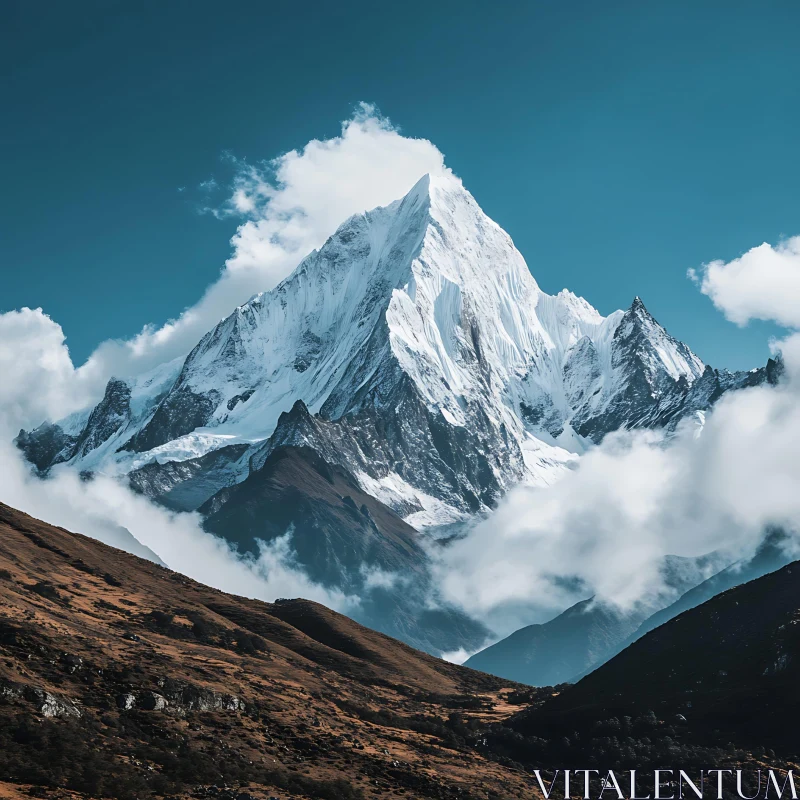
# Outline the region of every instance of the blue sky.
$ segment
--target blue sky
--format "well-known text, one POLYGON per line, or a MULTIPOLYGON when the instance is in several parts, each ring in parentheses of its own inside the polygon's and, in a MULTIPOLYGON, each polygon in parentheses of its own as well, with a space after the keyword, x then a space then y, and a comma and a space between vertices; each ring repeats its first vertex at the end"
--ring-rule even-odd
POLYGON ((96 2, 52 3, 6 2, 0 40, 0 98, 6 123, 1 127, 0 312, 25 305, 42 307, 64 326, 75 361, 82 361, 103 338, 132 336, 147 322, 162 323, 196 300, 227 258, 236 221, 196 213, 203 199, 196 186, 208 177, 226 178, 223 151, 253 160, 272 157, 316 138, 334 136, 359 100, 375 103, 405 134, 432 139, 487 213, 509 231, 544 290, 573 289, 607 314, 639 294, 658 319, 714 366, 750 367, 764 362, 772 327, 761 323, 738 329, 725 320, 685 277, 686 269, 716 258, 729 259, 755 245, 800 232, 800 160, 797 155, 800 126, 800 2, 513 2, 299 3, 279 2, 96 2))

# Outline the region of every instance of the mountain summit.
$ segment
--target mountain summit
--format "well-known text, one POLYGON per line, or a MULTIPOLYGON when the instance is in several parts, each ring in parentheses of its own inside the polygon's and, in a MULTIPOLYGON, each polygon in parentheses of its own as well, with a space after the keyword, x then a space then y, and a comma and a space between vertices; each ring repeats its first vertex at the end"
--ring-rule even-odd
POLYGON ((565 290, 554 296, 543 293, 508 235, 484 213, 458 178, 450 174, 422 177, 402 200, 347 219, 324 246, 308 255, 276 289, 255 296, 207 333, 182 363, 173 363, 132 381, 113 380, 99 406, 56 426, 48 424, 17 439, 41 471, 65 461, 85 470, 129 474, 134 485, 160 496, 181 481, 203 476, 203 491, 185 492, 184 507, 198 507, 221 488, 244 479, 280 443, 298 434, 281 425, 282 415, 302 400, 311 420, 300 444, 315 448, 354 474, 361 486, 417 526, 452 521, 494 505, 508 488, 521 481, 550 483, 582 447, 619 428, 665 424, 692 411, 683 401, 706 367, 688 347, 668 335, 637 297, 629 310, 604 317, 584 300, 565 290))

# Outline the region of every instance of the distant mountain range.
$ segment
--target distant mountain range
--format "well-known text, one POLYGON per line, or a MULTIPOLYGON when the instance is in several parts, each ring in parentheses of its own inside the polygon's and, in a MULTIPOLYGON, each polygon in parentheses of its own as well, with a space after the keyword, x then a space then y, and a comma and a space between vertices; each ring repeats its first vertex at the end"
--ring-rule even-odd
POLYGON ((663 587, 660 593, 646 601, 642 600, 633 608, 624 611, 591 598, 578 602, 548 622, 527 626, 474 655, 465 662, 467 666, 527 684, 542 686, 573 682, 587 671, 605 662, 623 647, 654 612, 663 608, 727 566, 727 561, 719 554, 715 553, 697 558, 666 557, 661 564, 660 575, 663 587))
MULTIPOLYGON (((353 216, 273 290, 255 296, 208 332, 188 355, 142 375, 111 379, 95 407, 20 433, 15 442, 41 476, 56 468, 111 475, 175 511, 200 511, 208 528, 247 551, 288 533, 300 564, 324 585, 367 594, 364 575, 375 569, 407 577, 402 589, 381 598, 363 620, 432 652, 479 646, 488 632, 455 609, 445 609, 434 623, 423 596, 432 590, 423 538, 431 528, 460 522, 490 511, 510 488, 520 483, 547 485, 558 479, 584 449, 620 428, 674 428, 685 419, 701 426, 703 415, 727 390, 776 381, 782 368, 778 361, 745 373, 712 369, 654 320, 638 297, 628 309, 604 317, 584 300, 565 290, 554 296, 542 292, 508 235, 484 213, 455 176, 424 176, 404 197, 385 207, 353 216)), ((618 627, 609 642, 629 634, 618 627)))
POLYGON ((716 554, 694 559, 667 557, 662 568, 665 592, 652 601, 625 612, 590 599, 579 602, 545 624, 527 626, 469 658, 464 665, 523 683, 540 686, 577 681, 599 667, 646 634, 686 611, 737 585, 753 580, 782 568, 793 560, 790 550, 784 547, 785 537, 779 530, 772 530, 751 558, 728 564, 716 554))

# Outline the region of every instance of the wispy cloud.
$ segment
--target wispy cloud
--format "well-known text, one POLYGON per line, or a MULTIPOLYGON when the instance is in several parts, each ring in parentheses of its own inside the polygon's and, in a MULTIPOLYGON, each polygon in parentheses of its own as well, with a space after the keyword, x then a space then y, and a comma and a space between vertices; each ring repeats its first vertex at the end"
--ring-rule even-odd
POLYGON ((211 193, 215 192, 219 189, 219 185, 215 178, 212 177, 201 182, 198 186, 199 191, 206 193, 211 193))

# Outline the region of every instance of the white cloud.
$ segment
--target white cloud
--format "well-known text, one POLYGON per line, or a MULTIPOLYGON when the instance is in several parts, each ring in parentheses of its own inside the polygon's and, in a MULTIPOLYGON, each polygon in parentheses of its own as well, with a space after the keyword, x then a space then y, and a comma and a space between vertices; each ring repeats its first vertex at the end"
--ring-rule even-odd
POLYGON ((9 425, 12 419, 17 426, 36 424, 47 418, 58 418, 85 405, 93 399, 96 383, 93 364, 75 370, 65 343, 63 329, 40 309, 23 309, 0 314, 0 412, 9 425))
POLYGON ((404 585, 409 585, 412 579, 397 572, 390 572, 374 566, 369 566, 362 564, 360 568, 360 573, 365 590, 369 591, 377 588, 387 590, 391 590, 404 585))
POLYGON ((225 267, 235 275, 255 268, 261 274, 262 288, 271 288, 290 271, 303 256, 323 243, 342 221, 353 214, 387 204, 403 196, 424 173, 440 174, 446 170, 441 152, 428 140, 404 137, 370 105, 361 104, 355 116, 343 125, 341 136, 326 141, 312 140, 300 151, 293 151, 258 167, 239 162, 232 195, 224 211, 252 217, 237 232, 232 241, 235 250, 225 267))
POLYGON ((784 241, 776 246, 765 243, 753 248, 738 258, 726 263, 720 260, 713 261, 703 266, 700 271, 690 270, 688 275, 698 283, 702 292, 710 297, 716 307, 723 312, 728 319, 742 326, 752 319, 773 320, 788 328, 800 328, 800 235, 784 241))
MULTIPOLYGON (((228 200, 220 207, 206 209, 217 215, 246 217, 231 240, 232 252, 217 281, 208 287, 201 298, 176 318, 161 325, 148 325, 128 341, 104 341, 91 356, 83 370, 82 381, 99 398, 108 377, 134 375, 188 352, 210 328, 253 295, 272 288, 296 267, 301 259, 324 242, 347 217, 400 199, 424 173, 438 174, 446 170, 442 153, 428 140, 405 137, 371 105, 361 103, 353 117, 342 124, 341 135, 325 140, 312 140, 303 147, 257 165, 230 158, 236 169, 228 200)), ((211 193, 220 188, 213 177, 199 185, 202 192, 211 193)))
POLYGON ((753 553, 769 524, 800 535, 800 497, 795 488, 800 482, 800 359, 790 354, 800 351, 800 334, 785 343, 789 380, 784 386, 751 388, 725 396, 707 419, 700 437, 690 424, 671 440, 650 432, 621 432, 585 454, 576 469, 550 488, 517 488, 465 539, 440 552, 437 569, 441 594, 503 635, 524 624, 547 619, 579 600, 594 594, 599 601, 625 609, 656 603, 666 591, 659 569, 664 555, 698 556, 717 549, 729 553, 731 560, 753 553))
POLYGON ((462 647, 456 650, 442 653, 440 657, 443 660, 451 663, 460 665, 464 664, 467 660, 492 642, 488 641, 480 648, 468 650, 462 647))

